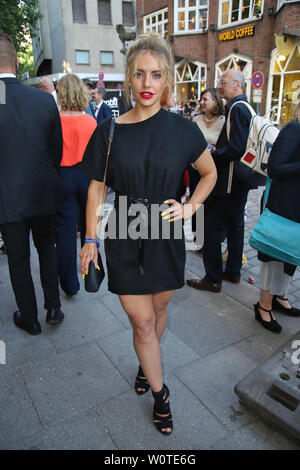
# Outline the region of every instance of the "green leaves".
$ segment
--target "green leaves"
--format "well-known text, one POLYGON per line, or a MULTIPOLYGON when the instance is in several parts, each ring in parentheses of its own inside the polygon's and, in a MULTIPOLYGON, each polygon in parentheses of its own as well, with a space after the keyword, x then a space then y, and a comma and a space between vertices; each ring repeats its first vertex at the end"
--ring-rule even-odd
POLYGON ((34 30, 37 26, 38 21, 42 16, 38 10, 38 0, 0 0, 0 31, 8 34, 13 40, 17 52, 25 52, 30 35, 34 37, 34 30))

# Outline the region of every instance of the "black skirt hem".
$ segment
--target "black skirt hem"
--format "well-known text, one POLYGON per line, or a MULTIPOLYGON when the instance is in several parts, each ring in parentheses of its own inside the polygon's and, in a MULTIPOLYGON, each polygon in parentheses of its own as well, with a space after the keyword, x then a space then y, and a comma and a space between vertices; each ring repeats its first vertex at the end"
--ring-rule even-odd
POLYGON ((127 292, 129 291, 122 291, 121 293, 120 289, 114 289, 109 286, 108 285, 108 289, 111 293, 119 295, 145 295, 168 291, 172 290, 176 290, 181 288, 186 284, 184 283, 181 284, 176 286, 177 287, 172 286, 155 288, 150 291, 149 290, 145 291, 133 292, 134 291, 127 292))

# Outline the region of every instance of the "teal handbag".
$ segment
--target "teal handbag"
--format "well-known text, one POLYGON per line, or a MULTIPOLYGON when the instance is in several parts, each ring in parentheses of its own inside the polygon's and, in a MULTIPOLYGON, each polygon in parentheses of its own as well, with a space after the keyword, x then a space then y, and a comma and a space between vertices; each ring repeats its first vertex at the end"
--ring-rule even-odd
POLYGON ((288 263, 293 265, 300 266, 300 224, 273 213, 266 206, 267 200, 269 193, 271 182, 271 180, 268 176, 264 200, 264 209, 257 223, 253 229, 249 241, 250 246, 267 255, 280 261, 288 263))

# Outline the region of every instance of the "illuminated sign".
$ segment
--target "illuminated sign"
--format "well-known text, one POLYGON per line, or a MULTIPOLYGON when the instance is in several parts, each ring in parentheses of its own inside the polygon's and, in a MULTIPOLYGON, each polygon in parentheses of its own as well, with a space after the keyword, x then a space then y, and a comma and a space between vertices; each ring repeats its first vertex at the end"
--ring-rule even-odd
POLYGON ((242 38, 245 37, 254 36, 255 32, 255 27, 253 24, 252 26, 248 26, 240 28, 230 31, 219 33, 219 40, 221 41, 225 41, 242 38))

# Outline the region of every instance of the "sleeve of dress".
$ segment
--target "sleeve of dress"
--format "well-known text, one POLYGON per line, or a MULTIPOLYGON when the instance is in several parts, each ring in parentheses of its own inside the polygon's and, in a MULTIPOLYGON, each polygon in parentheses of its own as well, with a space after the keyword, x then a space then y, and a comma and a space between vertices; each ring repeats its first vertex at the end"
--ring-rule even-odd
POLYGON ((92 135, 89 141, 84 154, 82 162, 82 168, 84 172, 89 178, 102 182, 104 177, 105 168, 107 151, 108 134, 106 131, 106 126, 101 124, 102 125, 97 126, 92 135))
POLYGON ((189 137, 188 137, 191 150, 189 161, 186 163, 190 164, 194 163, 202 154, 207 147, 207 141, 206 141, 202 132, 198 126, 195 122, 191 122, 191 129, 189 137))
POLYGON ((291 122, 282 128, 276 140, 273 145, 268 162, 268 173, 271 178, 278 179, 286 179, 295 176, 300 176, 300 124, 295 122, 291 122))

